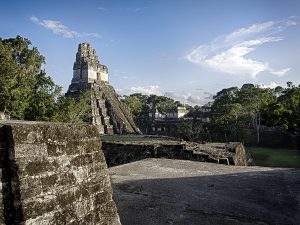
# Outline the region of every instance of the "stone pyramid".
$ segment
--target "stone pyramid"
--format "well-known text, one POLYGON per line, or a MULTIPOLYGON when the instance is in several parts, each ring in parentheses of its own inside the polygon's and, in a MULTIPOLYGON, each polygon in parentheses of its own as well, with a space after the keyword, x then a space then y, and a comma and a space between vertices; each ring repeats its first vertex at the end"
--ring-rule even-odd
POLYGON ((90 121, 98 127, 100 134, 140 134, 141 132, 135 124, 130 114, 119 99, 117 94, 112 86, 108 82, 108 70, 107 66, 100 64, 96 51, 87 43, 80 43, 78 49, 76 56, 76 60, 73 67, 73 77, 66 96, 79 97, 81 91, 87 90, 91 90, 91 100, 90 102, 92 110, 92 117, 90 121))

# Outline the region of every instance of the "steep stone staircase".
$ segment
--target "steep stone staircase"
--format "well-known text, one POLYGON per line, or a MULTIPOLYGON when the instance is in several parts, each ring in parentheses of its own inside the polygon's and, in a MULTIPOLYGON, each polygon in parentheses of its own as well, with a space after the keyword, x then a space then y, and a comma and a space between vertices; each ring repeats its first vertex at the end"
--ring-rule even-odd
POLYGON ((106 101, 103 96, 103 92, 99 86, 93 83, 92 88, 92 98, 91 102, 93 119, 93 124, 97 124, 99 128, 99 132, 102 134, 107 134, 111 135, 114 134, 113 126, 111 124, 110 119, 111 121, 109 114, 108 116, 108 111, 106 107, 106 101))
POLYGON ((99 86, 99 90, 104 92, 102 97, 106 100, 106 106, 108 110, 109 115, 111 119, 112 125, 113 123, 115 133, 122 134, 122 133, 133 134, 141 134, 140 130, 138 128, 135 124, 132 117, 124 105, 119 99, 117 94, 112 86, 107 83, 101 81, 97 81, 95 84, 99 86))

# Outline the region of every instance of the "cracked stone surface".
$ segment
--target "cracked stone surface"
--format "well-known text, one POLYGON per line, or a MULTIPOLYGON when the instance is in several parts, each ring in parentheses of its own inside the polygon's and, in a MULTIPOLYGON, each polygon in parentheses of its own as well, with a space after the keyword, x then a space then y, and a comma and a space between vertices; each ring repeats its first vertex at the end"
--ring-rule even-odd
POLYGON ((109 172, 111 176, 113 188, 113 196, 123 225, 145 225, 168 224, 197 225, 201 224, 236 225, 300 225, 300 169, 285 169, 277 168, 229 166, 207 163, 165 159, 147 159, 110 168, 109 172))

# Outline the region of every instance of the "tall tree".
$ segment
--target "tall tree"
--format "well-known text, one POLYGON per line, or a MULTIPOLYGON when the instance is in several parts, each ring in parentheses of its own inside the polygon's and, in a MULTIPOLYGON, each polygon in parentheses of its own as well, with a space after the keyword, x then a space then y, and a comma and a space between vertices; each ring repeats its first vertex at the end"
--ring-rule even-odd
POLYGON ((277 99, 277 101, 270 105, 270 107, 266 110, 265 115, 267 119, 267 124, 270 126, 279 126, 286 130, 293 132, 300 128, 300 86, 296 87, 292 82, 287 82, 287 88, 281 89, 281 93, 277 99))
POLYGON ((61 88, 55 84, 51 77, 47 76, 45 72, 41 68, 45 62, 44 58, 39 52, 37 48, 31 46, 31 42, 25 38, 18 36, 16 38, 4 39, 0 39, 0 111, 3 111, 10 115, 11 118, 16 119, 51 121, 74 122, 78 122, 87 121, 90 117, 90 103, 88 102, 90 95, 88 92, 83 94, 79 99, 73 99, 65 97, 61 94, 61 88))
POLYGON ((262 119, 262 114, 265 109, 272 103, 276 102, 276 96, 275 98, 274 93, 271 89, 267 89, 259 88, 257 85, 256 87, 252 87, 246 88, 241 90, 238 96, 238 101, 243 107, 251 120, 253 126, 256 130, 257 138, 257 143, 261 142, 260 141, 260 131, 262 119))
POLYGON ((125 104, 129 112, 135 117, 136 117, 141 113, 143 105, 142 104, 142 103, 138 97, 139 96, 133 95, 129 95, 131 96, 125 96, 123 97, 123 101, 125 104))
POLYGON ((225 139, 227 142, 227 133, 231 133, 235 134, 236 139, 238 139, 238 132, 242 125, 244 120, 243 121, 244 112, 242 106, 238 101, 238 95, 241 90, 236 87, 229 88, 223 89, 217 93, 214 97, 214 101, 212 105, 212 118, 214 123, 218 125, 219 128, 224 131, 225 139))
POLYGON ((32 120, 49 121, 53 120, 58 110, 57 105, 57 100, 61 94, 61 87, 57 86, 49 76, 47 78, 45 71, 41 71, 33 77, 31 94, 28 100, 28 105, 24 114, 24 119, 28 120, 32 120))
POLYGON ((17 36, 16 38, 4 39, 0 39, 0 87, 0 110, 5 112, 9 114, 14 118, 19 119, 24 119, 24 114, 26 109, 29 105, 29 99, 32 93, 34 80, 35 80, 35 75, 39 73, 41 69, 41 66, 44 62, 44 57, 40 55, 38 51, 35 47, 31 48, 31 42, 27 39, 17 36))

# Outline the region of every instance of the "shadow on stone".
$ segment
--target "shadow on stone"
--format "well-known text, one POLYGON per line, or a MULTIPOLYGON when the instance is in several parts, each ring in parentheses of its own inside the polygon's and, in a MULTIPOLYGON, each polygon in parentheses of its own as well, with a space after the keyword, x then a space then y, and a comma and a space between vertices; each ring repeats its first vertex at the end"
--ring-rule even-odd
POLYGON ((236 225, 254 225, 258 224, 265 225, 300 225, 300 170, 290 169, 275 169, 255 167, 248 168, 242 167, 238 168, 212 164, 173 160, 150 159, 121 166, 110 168, 114 193, 113 198, 116 203, 122 224, 127 225, 135 225, 142 224, 146 225, 165 224, 182 224, 197 225, 201 224, 236 225))
POLYGON ((18 171, 18 167, 15 162, 14 146, 14 142, 12 136, 12 132, 11 128, 7 126, 2 126, 4 127, 0 127, 0 143, 1 147, 0 158, 0 167, 2 171, 1 181, 2 183, 2 199, 3 203, 2 203, 1 207, 3 211, 1 216, 4 221, 0 221, 1 223, 5 222, 5 224, 24 224, 24 218, 22 206, 21 201, 20 186, 20 182, 19 177, 17 171, 18 171))

